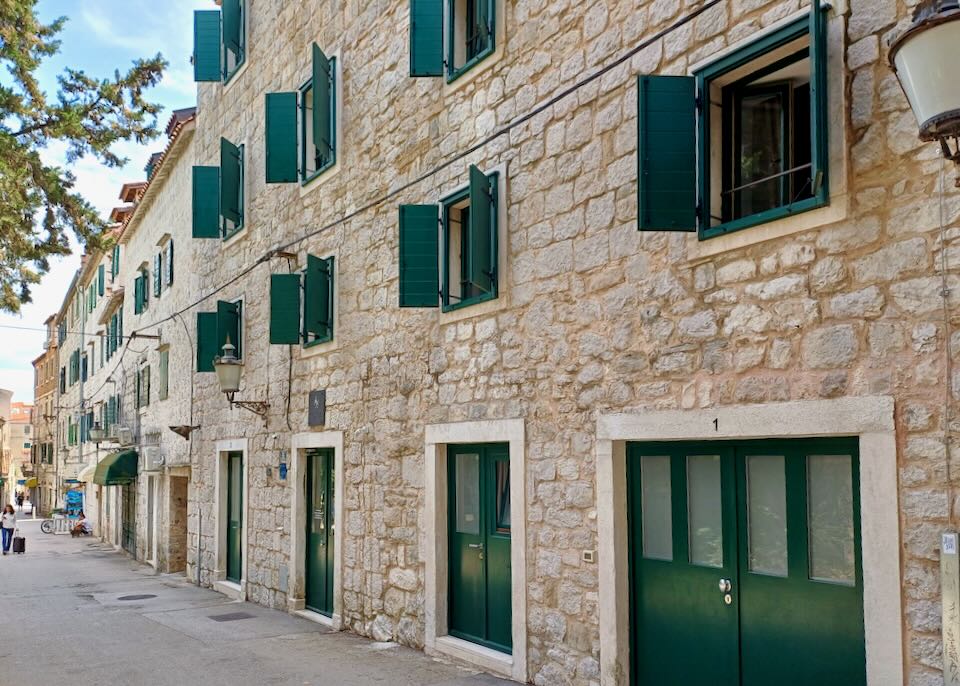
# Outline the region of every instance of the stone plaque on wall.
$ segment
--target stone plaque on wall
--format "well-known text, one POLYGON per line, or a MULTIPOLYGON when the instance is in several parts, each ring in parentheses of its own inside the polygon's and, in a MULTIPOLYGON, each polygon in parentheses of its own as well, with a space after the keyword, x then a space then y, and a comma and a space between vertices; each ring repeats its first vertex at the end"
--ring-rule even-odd
POLYGON ((312 390, 309 395, 308 412, 308 426, 323 426, 325 423, 325 410, 326 390, 312 390))
POLYGON ((960 564, 958 560, 958 534, 945 532, 942 536, 941 549, 942 618, 943 654, 943 674, 945 686, 960 686, 960 564))

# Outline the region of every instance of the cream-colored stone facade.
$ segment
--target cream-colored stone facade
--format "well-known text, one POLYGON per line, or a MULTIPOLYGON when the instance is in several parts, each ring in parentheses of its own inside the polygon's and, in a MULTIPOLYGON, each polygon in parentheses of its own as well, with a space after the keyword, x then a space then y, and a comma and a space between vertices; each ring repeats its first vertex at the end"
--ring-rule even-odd
MULTIPOLYGON (((809 11, 794 0, 723 1, 688 22, 680 21, 695 8, 679 1, 503 1, 498 18, 498 51, 459 81, 408 77, 408 2, 280 4, 247 0, 247 62, 227 84, 200 84, 192 164, 219 165, 221 136, 245 146, 244 228, 229 240, 186 239, 177 245, 192 266, 183 315, 195 345, 196 313, 216 311, 216 300, 243 301, 243 382, 238 399, 270 402, 266 420, 228 405, 212 373, 193 374, 189 498, 187 574, 211 585, 273 608, 303 609, 302 492, 296 464, 305 447, 330 447, 337 454, 337 547, 332 624, 347 631, 470 659, 492 671, 537 684, 626 684, 616 621, 602 623, 624 600, 612 592, 626 563, 619 536, 617 446, 625 440, 707 438, 700 426, 683 433, 673 424, 703 421, 711 410, 736 422, 716 437, 789 437, 790 407, 804 414, 802 435, 860 435, 862 460, 876 459, 861 486, 877 527, 864 534, 865 575, 869 684, 942 684, 938 547, 956 497, 947 480, 948 451, 956 449, 955 326, 960 200, 934 146, 919 143, 914 118, 886 61, 888 37, 908 22, 912 2, 840 0, 828 11, 830 206, 713 239, 637 229, 637 74, 687 74, 809 11), (515 647, 511 659, 443 641, 443 561, 437 562, 437 487, 446 443, 488 440, 499 421, 522 446, 521 494, 512 516, 523 520, 513 575, 515 647), (502 175, 500 290, 496 300, 452 311, 398 308, 398 205, 433 203, 466 184, 468 164, 502 175), (307 185, 265 185, 264 95, 297 89, 309 76, 311 43, 339 59, 338 166, 307 185), (336 257, 334 341, 314 348, 268 344, 270 275, 304 267, 307 254, 336 257), (225 454, 244 452, 243 572, 238 586, 225 584, 225 454), (307 426, 308 392, 327 389, 326 423, 307 426), (651 38, 650 45, 604 75, 558 98, 567 89, 651 38), (659 433, 643 424, 652 415, 674 427, 659 433), (771 420, 761 427, 750 421, 751 409, 771 420)), ((146 210, 146 222, 186 221, 190 179, 166 187, 171 199, 146 210)), ((181 337, 172 309, 152 310, 138 323, 125 315, 125 330, 181 337)), ((189 423, 181 404, 176 415, 148 415, 152 424, 189 423)))

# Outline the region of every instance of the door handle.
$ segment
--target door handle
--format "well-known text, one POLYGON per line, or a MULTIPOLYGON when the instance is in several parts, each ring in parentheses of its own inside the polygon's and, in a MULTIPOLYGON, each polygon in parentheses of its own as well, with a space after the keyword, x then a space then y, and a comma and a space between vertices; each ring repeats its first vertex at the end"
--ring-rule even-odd
POLYGON ((484 544, 481 543, 477 544, 468 544, 468 547, 474 549, 483 549, 483 545, 484 544))
POLYGON ((721 578, 718 585, 720 592, 725 594, 731 592, 732 586, 730 579, 721 578))

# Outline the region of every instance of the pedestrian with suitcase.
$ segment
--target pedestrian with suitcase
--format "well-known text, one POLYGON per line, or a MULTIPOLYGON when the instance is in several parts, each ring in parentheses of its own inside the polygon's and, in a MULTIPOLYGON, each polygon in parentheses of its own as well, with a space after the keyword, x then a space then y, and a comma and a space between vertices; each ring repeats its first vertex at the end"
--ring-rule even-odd
POLYGON ((9 552, 16 527, 16 517, 14 509, 10 503, 4 506, 2 515, 0 515, 0 532, 2 532, 2 554, 6 556, 9 552))

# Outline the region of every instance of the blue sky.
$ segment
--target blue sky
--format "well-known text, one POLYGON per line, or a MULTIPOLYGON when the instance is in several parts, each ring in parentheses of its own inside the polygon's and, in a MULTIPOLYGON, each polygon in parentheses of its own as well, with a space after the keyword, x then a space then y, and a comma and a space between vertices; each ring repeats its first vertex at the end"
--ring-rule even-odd
MULTIPOLYGON (((189 59, 192 52, 192 12, 196 9, 216 9, 212 0, 38 0, 37 9, 44 22, 65 14, 69 19, 61 35, 61 52, 44 63, 40 73, 42 85, 52 96, 55 92, 57 75, 67 65, 96 77, 110 77, 115 69, 126 70, 134 59, 162 53, 170 64, 161 84, 149 94, 151 99, 165 106, 159 118, 162 129, 172 110, 195 105, 196 91, 189 59)), ((79 254, 74 254, 53 264, 50 272, 33 291, 34 302, 24 307, 19 316, 0 315, 0 339, 9 341, 0 355, 0 387, 14 390, 14 400, 27 401, 33 397, 33 373, 31 361, 42 352, 43 333, 5 328, 9 326, 42 328, 45 319, 58 310, 70 281, 79 264, 79 254)), ((118 195, 122 182, 143 179, 143 168, 149 155, 163 148, 163 138, 147 145, 121 144, 114 149, 130 162, 121 169, 107 169, 91 157, 78 161, 71 167, 78 180, 77 189, 105 215, 119 203, 118 195)), ((43 154, 48 162, 65 165, 62 146, 52 146, 43 154)))

